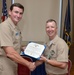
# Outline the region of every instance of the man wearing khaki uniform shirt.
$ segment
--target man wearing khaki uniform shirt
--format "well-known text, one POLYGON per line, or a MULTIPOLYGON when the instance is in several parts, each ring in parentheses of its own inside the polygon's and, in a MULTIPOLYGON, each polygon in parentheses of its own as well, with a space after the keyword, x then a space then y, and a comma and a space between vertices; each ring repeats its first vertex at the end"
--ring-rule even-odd
POLYGON ((36 61, 36 66, 37 66, 43 62, 45 62, 45 67, 47 75, 67 75, 65 74, 69 71, 67 71, 68 63, 68 46, 64 40, 60 38, 57 34, 57 24, 55 20, 51 19, 49 19, 46 23, 46 32, 48 36, 50 41, 46 43, 46 48, 44 52, 44 56, 43 57, 42 55, 40 60, 42 61, 36 61))
POLYGON ((0 24, 0 75, 17 75, 17 63, 19 63, 23 65, 23 66, 27 66, 32 72, 34 70, 35 66, 34 62, 30 62, 26 60, 20 56, 21 46, 21 33, 17 25, 17 24, 21 19, 24 11, 24 7, 19 3, 15 3, 11 5, 9 12, 9 16, 5 21, 0 24))
MULTIPOLYGON (((55 60, 62 63, 63 62, 68 62, 68 47, 66 43, 65 43, 63 39, 62 41, 62 39, 58 37, 58 36, 57 34, 53 40, 47 43, 47 47, 44 53, 46 58, 50 60, 55 60), (51 45, 50 43, 51 42, 51 45)), ((52 75, 63 75, 68 72, 67 67, 69 66, 67 66, 64 68, 63 69, 58 67, 53 66, 50 64, 48 64, 48 61, 45 63, 46 69, 47 74, 52 75)))

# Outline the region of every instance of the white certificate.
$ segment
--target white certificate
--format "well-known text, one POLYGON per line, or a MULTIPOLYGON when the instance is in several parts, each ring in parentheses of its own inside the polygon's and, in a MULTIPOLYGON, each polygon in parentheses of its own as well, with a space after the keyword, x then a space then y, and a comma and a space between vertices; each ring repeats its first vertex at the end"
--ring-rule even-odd
POLYGON ((29 56, 34 58, 39 59, 45 48, 45 46, 37 43, 31 42, 27 45, 27 46, 25 50, 24 51, 25 54, 29 56))

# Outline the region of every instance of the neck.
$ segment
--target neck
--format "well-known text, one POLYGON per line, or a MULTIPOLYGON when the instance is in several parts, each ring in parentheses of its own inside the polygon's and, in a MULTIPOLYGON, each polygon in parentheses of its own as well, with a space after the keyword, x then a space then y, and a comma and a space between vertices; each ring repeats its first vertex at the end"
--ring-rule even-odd
POLYGON ((51 42, 56 36, 56 35, 55 35, 55 36, 50 36, 49 38, 51 42))

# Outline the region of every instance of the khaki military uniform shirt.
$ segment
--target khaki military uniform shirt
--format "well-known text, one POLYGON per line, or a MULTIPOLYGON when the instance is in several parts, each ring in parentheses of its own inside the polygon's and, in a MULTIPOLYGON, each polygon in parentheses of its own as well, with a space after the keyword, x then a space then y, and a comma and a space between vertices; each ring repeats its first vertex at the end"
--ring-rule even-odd
POLYGON ((18 27, 14 25, 10 18, 9 17, 6 21, 0 24, 0 75, 17 75, 17 64, 13 61, 5 56, 6 55, 3 49, 1 48, 4 46, 12 46, 19 54, 20 52, 21 48, 20 50, 21 46, 21 36, 20 31, 18 27))
MULTIPOLYGON (((56 37, 50 42, 52 43, 48 42, 47 45, 47 47, 44 53, 44 54, 48 59, 52 60, 56 60, 60 62, 68 62, 68 47, 64 40, 59 37, 58 36, 57 34, 56 37)), ((62 68, 55 67, 51 65, 46 63, 45 65, 46 67, 46 73, 50 75, 59 75, 67 73, 67 67, 64 69, 60 69, 62 68)))

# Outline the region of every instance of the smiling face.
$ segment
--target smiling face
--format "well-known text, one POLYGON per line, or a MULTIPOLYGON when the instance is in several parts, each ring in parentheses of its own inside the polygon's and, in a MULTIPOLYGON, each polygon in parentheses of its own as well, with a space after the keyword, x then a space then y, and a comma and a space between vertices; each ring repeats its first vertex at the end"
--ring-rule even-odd
POLYGON ((57 26, 55 22, 53 21, 49 22, 47 22, 46 25, 46 32, 50 39, 50 40, 54 39, 55 35, 56 37, 57 31, 57 26))
POLYGON ((14 6, 13 9, 14 10, 9 10, 9 15, 14 24, 17 25, 17 24, 22 18, 23 13, 23 9, 22 9, 18 7, 14 6))

